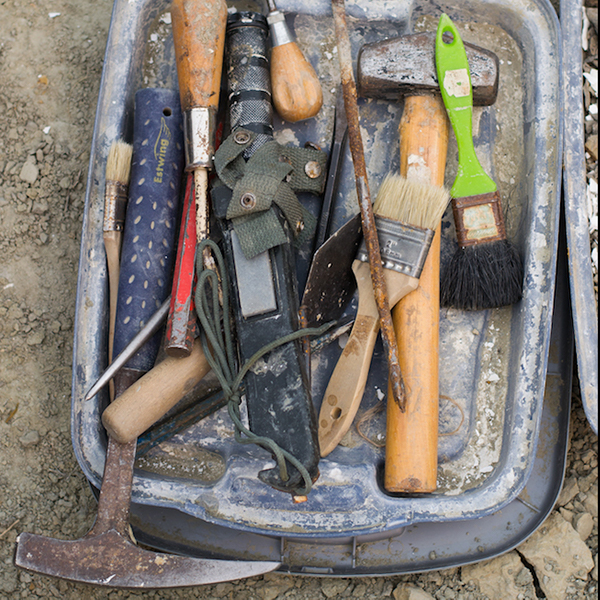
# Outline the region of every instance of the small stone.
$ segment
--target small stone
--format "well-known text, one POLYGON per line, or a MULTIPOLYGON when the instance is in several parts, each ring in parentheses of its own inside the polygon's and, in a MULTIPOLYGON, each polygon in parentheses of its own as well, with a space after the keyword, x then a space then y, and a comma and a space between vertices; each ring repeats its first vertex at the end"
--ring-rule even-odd
POLYGON ((64 177, 60 180, 59 185, 60 187, 65 190, 69 189, 71 186, 71 182, 69 177, 64 177))
POLYGON ((597 483, 595 488, 590 490, 583 504, 586 511, 591 514, 594 518, 598 519, 598 494, 597 483))
POLYGON ((27 338, 27 344, 30 346, 36 346, 42 344, 45 338, 45 333, 42 329, 38 329, 29 334, 27 338))
POLYGON ((294 582, 292 578, 281 574, 271 573, 266 575, 260 589, 260 596, 261 600, 274 600, 279 597, 282 597, 285 592, 294 586, 294 582))
POLYGON ((394 600, 435 600, 434 597, 422 589, 412 585, 408 585, 400 584, 394 589, 392 593, 394 600))
POLYGON ((574 515, 574 513, 573 512, 561 507, 559 510, 560 513, 567 522, 572 523, 574 515))
POLYGON ((43 201, 34 201, 32 208, 32 214, 34 214, 38 215, 45 214, 48 210, 49 206, 47 202, 43 201))
POLYGON ((577 480, 573 476, 565 481, 557 502, 558 505, 563 507, 567 505, 579 492, 579 486, 577 480))
POLYGON ((23 165, 20 172, 19 177, 22 180, 32 185, 37 179, 39 172, 38 167, 32 162, 28 160, 23 165))
POLYGON ((477 584, 482 594, 486 595, 491 600, 504 600, 508 598, 517 598, 519 593, 525 591, 528 596, 535 597, 532 576, 524 567, 520 557, 516 550, 490 560, 464 567, 461 574, 463 583, 473 582, 477 584))
POLYGON ((566 589, 575 578, 587 579, 587 573, 593 569, 594 563, 591 552, 575 530, 559 513, 555 512, 545 521, 544 525, 519 547, 519 551, 534 568, 537 574, 542 590, 548 600, 564 600, 566 589), (545 571, 545 564, 555 565, 552 571, 545 571))
POLYGON ((19 441, 24 448, 32 447, 38 444, 40 440, 40 436, 37 430, 31 430, 22 436, 19 441))
POLYGON ((346 579, 327 579, 322 582, 321 586, 321 590, 327 598, 336 598, 340 597, 342 593, 346 590, 350 582, 346 579))
POLYGON ((592 135, 585 141, 585 150, 589 153, 592 160, 596 161, 598 158, 598 135, 592 135))
POLYGON ((594 524, 593 517, 588 513, 582 513, 574 517, 572 524, 582 540, 584 541, 591 535, 593 528, 594 524))

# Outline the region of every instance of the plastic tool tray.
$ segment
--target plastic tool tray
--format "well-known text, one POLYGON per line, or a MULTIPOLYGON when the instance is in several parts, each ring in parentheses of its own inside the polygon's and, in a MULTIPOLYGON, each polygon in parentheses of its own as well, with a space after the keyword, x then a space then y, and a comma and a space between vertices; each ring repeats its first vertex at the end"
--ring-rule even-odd
MULTIPOLYGON (((556 15, 548 2, 513 2, 407 3, 372 0, 346 3, 354 58, 363 43, 435 28, 442 10, 456 22, 463 39, 496 52, 500 60, 499 96, 494 106, 474 109, 474 133, 479 159, 498 184, 506 216, 508 237, 517 245, 525 264, 524 299, 514 306, 475 312, 442 309, 440 329, 440 426, 438 491, 413 498, 386 494, 380 482, 384 458, 386 371, 381 345, 377 345, 356 428, 320 465, 320 476, 306 502, 295 505, 289 496, 260 483, 256 473, 272 462, 264 449, 237 445, 226 409, 221 409, 150 452, 136 470, 132 500, 133 519, 142 541, 181 553, 285 558, 286 567, 295 572, 392 573, 438 568, 481 559, 531 533, 554 501, 562 476, 570 379, 570 333, 563 324, 569 306, 562 301, 554 340, 546 410, 544 396, 549 359, 558 245, 561 152, 560 89, 560 37, 556 15), (161 468, 161 457, 188 457, 188 466, 170 474, 161 468), (502 520, 505 531, 489 539, 486 523, 494 528, 502 520), (440 539, 440 553, 431 552, 431 539, 440 539)), ((73 445, 82 470, 95 488, 101 485, 106 437, 99 418, 108 401, 106 390, 84 403, 85 393, 106 367, 108 299, 102 224, 105 161, 112 140, 130 136, 134 93, 141 87, 177 87, 167 1, 115 1, 90 159, 79 276, 74 355, 72 422, 73 445)), ((330 3, 323 0, 280 0, 277 7, 287 14, 305 53, 318 72, 324 91, 324 106, 315 119, 292 125, 275 120, 275 136, 281 143, 301 146, 309 140, 328 150, 331 143, 339 68, 330 3)), ((398 126, 403 102, 359 100, 370 186, 375 191, 388 170, 399 170, 398 126)), ((334 230, 359 211, 350 155, 345 158, 333 219, 334 230)), ((313 397, 318 412, 325 387, 342 348, 336 341, 313 357, 313 397)), ((456 248, 451 212, 443 220, 442 266, 456 248)), ((449 185, 455 177, 457 159, 455 143, 451 137, 446 175, 449 185)), ((310 210, 318 211, 318 199, 304 198, 310 210)), ((349 318, 356 309, 355 299, 345 313, 349 318)))

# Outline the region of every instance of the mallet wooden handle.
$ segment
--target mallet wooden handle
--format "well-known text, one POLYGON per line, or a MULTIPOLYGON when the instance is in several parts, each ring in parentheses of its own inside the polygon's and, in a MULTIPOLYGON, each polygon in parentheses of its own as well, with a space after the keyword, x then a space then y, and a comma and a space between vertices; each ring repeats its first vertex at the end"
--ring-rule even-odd
POLYGON ((102 415, 102 421, 109 434, 120 443, 126 443, 134 440, 163 416, 209 372, 210 367, 201 346, 201 342, 198 337, 193 344, 191 355, 182 358, 168 357, 135 382, 109 405, 102 415))
MULTIPOLYGON (((399 360, 406 387, 406 411, 401 413, 394 401, 387 402, 387 426, 384 486, 388 491, 409 493, 434 491, 436 487, 437 467, 439 380, 438 370, 439 342, 439 295, 440 231, 438 227, 416 290, 404 297, 395 307, 392 314, 398 345, 399 360)), ((400 125, 400 173, 410 179, 438 186, 443 185, 448 141, 448 122, 441 96, 424 96, 406 97, 400 125)))

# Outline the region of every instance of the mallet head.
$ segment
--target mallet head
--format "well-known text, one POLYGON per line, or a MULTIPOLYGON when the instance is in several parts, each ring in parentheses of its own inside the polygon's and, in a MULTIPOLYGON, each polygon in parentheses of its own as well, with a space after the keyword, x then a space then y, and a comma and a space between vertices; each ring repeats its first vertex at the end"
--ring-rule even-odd
MULTIPOLYGON (((401 97, 408 95, 419 95, 439 91, 435 62, 435 32, 402 36, 364 45, 359 52, 357 70, 357 85, 359 96, 396 101, 401 97)), ((475 105, 490 105, 495 102, 498 89, 499 61, 495 53, 465 42, 473 90, 473 101, 475 105)))

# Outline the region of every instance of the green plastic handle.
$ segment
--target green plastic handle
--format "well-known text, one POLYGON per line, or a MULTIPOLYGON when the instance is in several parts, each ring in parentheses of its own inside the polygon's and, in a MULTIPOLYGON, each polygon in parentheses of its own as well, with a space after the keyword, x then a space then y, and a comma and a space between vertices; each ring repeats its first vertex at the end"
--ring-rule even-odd
POLYGON ((473 143, 472 127, 473 101, 471 81, 467 56, 459 33, 452 21, 446 14, 442 14, 437 28, 435 53, 437 74, 443 100, 457 140, 459 159, 457 174, 451 190, 451 197, 456 198, 472 196, 496 191, 497 187, 494 181, 486 174, 478 160, 473 143), (444 34, 449 34, 453 39, 447 41, 443 39, 444 34))

